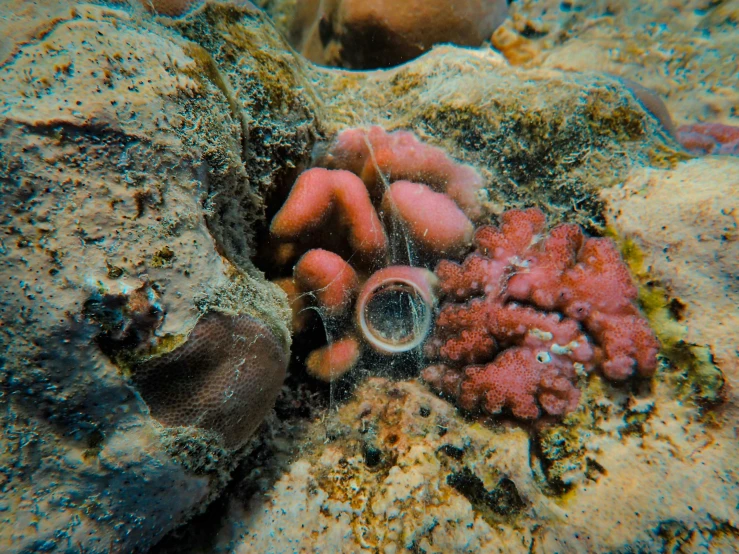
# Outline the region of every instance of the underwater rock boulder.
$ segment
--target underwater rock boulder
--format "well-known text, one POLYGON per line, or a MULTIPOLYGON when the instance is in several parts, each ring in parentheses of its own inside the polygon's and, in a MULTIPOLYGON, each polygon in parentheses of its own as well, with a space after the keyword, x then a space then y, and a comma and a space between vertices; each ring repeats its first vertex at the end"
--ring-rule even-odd
POLYGON ((739 216, 738 159, 733 157, 709 157, 679 163, 668 169, 643 169, 635 171, 620 188, 604 191, 602 196, 607 203, 607 221, 632 253, 632 265, 646 283, 644 297, 649 304, 657 333, 664 345, 668 356, 678 361, 676 365, 688 368, 684 376, 687 387, 695 389, 696 397, 710 404, 729 398, 726 417, 736 408, 739 386, 739 342, 736 331, 739 325, 739 291, 736 280, 739 270, 739 216))
MULTIPOLYGON (((289 309, 280 290, 265 280, 251 262, 255 221, 262 217, 262 197, 276 171, 289 164, 309 132, 270 114, 275 104, 241 113, 228 95, 229 87, 203 52, 142 14, 80 3, 35 35, 18 43, 17 51, 0 69, 0 220, 3 226, 0 255, 2 449, 0 463, 9 479, 3 481, 0 546, 3 553, 70 549, 88 552, 143 552, 163 534, 202 509, 224 485, 243 444, 269 410, 282 383, 290 346, 289 309), (211 414, 185 420, 167 417, 157 394, 164 391, 165 360, 183 352, 173 347, 197 338, 214 311, 234 314, 236 327, 252 341, 237 350, 229 327, 208 336, 209 348, 199 353, 212 361, 214 352, 243 357, 248 368, 241 397, 254 403, 224 425, 211 414), (244 163, 246 113, 251 114, 251 132, 287 137, 284 144, 270 145, 258 140, 249 152, 269 161, 244 163), (159 373, 159 379, 142 380, 141 361, 160 355, 161 364, 145 366, 159 373)), ((257 11, 233 12, 257 38, 274 32, 257 11)), ((230 394, 228 378, 200 384, 215 398, 230 394)), ((265 89, 265 82, 254 76, 242 83, 256 94, 265 89)), ((258 66, 252 58, 244 70, 258 66)))
POLYGON ((540 495, 528 466, 530 444, 523 429, 488 429, 481 426, 470 428, 452 406, 414 382, 399 382, 373 377, 362 384, 354 399, 344 404, 327 427, 316 421, 307 432, 313 441, 298 460, 286 467, 268 496, 258 493, 244 503, 235 500, 230 506, 228 519, 249 530, 238 537, 223 533, 217 547, 244 554, 255 552, 285 552, 296 548, 313 551, 370 552, 374 551, 407 552, 420 549, 427 552, 489 552, 518 540, 530 545, 533 536, 527 527, 514 540, 506 534, 506 522, 524 526, 541 515, 541 521, 555 516, 557 509, 554 502, 540 495), (289 521, 301 521, 290 533, 273 533, 270 529, 289 528, 289 521), (319 447, 326 433, 337 439, 319 447))
MULTIPOLYGON (((608 399, 598 387, 584 393, 587 408, 558 425, 532 430, 508 424, 487 425, 464 418, 453 406, 418 383, 371 377, 358 388, 354 398, 342 404, 332 418, 315 420, 309 427, 300 454, 281 465, 273 482, 267 481, 252 497, 234 496, 220 525, 209 530, 210 548, 242 553, 291 551, 410 552, 421 549, 427 552, 565 552, 656 551, 676 540, 699 552, 731 550, 736 538, 725 530, 736 515, 737 486, 726 481, 723 471, 732 472, 737 449, 726 434, 718 445, 690 407, 669 398, 668 388, 658 384, 655 401, 630 398, 624 391, 610 390, 608 399), (625 422, 624 401, 632 407, 625 415, 642 415, 642 432, 625 422)), ((163 552, 189 552, 184 541, 163 552)))

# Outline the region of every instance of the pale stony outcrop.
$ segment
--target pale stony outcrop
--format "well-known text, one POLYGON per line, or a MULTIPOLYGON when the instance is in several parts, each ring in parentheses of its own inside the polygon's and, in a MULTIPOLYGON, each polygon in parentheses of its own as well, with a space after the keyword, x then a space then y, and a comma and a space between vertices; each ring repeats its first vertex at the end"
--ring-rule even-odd
POLYGON ((732 395, 732 405, 736 402, 739 383, 739 285, 736 280, 739 275, 739 159, 735 157, 709 157, 682 162, 672 169, 644 168, 633 172, 623 185, 604 192, 603 196, 607 202, 607 219, 620 235, 635 242, 643 254, 643 270, 663 285, 670 296, 678 301, 679 324, 683 326, 681 337, 687 344, 708 349, 712 360, 721 370, 731 385, 726 391, 732 395))
POLYGON ((143 548, 205 506, 223 485, 237 453, 209 428, 163 428, 130 381, 130 372, 136 361, 182 344, 200 317, 209 311, 247 314, 264 322, 287 357, 289 349, 289 316, 283 295, 249 261, 253 246, 251 223, 262 216, 261 194, 271 180, 263 164, 243 164, 245 123, 219 85, 228 90, 216 73, 207 75, 208 55, 165 28, 132 12, 79 4, 39 34, 19 40, 18 52, 0 68, 0 178, 3 233, 0 258, 3 436, 0 464, 4 469, 1 551, 10 552, 74 547, 89 552, 126 552, 143 548))

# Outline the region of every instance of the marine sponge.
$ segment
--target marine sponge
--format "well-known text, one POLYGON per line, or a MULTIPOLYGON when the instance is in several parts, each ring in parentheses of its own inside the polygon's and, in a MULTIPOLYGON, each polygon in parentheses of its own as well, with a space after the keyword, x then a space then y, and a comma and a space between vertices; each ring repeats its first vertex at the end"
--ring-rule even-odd
POLYGON ((577 225, 559 225, 544 238, 545 215, 538 209, 508 211, 501 215, 501 227, 485 226, 478 229, 475 236, 476 251, 461 264, 443 260, 437 268, 441 291, 448 297, 437 318, 435 335, 426 345, 427 355, 442 361, 424 370, 423 376, 433 387, 458 399, 462 407, 469 409, 483 408, 487 413, 498 413, 507 405, 516 417, 532 419, 540 415, 539 405, 547 414, 558 415, 571 411, 576 407, 579 396, 575 383, 578 371, 585 372, 598 365, 608 379, 623 380, 635 373, 649 377, 656 368, 659 343, 635 303, 637 292, 626 266, 611 239, 585 238, 577 225), (489 362, 484 367, 471 364, 489 362))
POLYGON ((133 367, 132 378, 154 417, 167 427, 194 426, 222 434, 226 447, 238 448, 249 438, 272 407, 284 380, 289 356, 287 346, 266 325, 250 315, 231 315, 211 310, 200 319, 184 343, 170 352, 147 359, 133 367))

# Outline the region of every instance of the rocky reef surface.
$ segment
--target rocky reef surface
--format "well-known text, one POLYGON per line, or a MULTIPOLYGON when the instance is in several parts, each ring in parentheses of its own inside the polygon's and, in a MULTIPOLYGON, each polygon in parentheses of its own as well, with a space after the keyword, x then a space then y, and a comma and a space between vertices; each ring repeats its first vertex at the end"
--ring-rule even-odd
MULTIPOLYGON (((503 27, 529 41, 516 47, 551 53, 514 65, 512 51, 439 46, 415 61, 388 71, 354 72, 315 67, 292 51, 268 18, 248 2, 188 4, 181 18, 159 17, 140 4, 54 3, 8 17, 0 49, 0 268, 2 447, 0 451, 0 548, 5 552, 326 552, 457 552, 730 551, 739 541, 737 453, 737 216, 739 157, 695 157, 680 146, 663 112, 621 78, 555 62, 570 42, 546 43, 539 25, 550 20, 538 2, 516 4, 503 27), (271 414, 291 345, 292 316, 285 293, 264 277, 260 245, 297 176, 341 130, 376 125, 389 131, 405 129, 480 173, 485 183, 478 197, 489 222, 509 208, 539 207, 552 223, 578 223, 590 234, 610 236, 618 245, 639 290, 638 303, 662 345, 655 377, 614 383, 599 374, 578 376, 578 407, 562 418, 525 423, 459 411, 412 376, 365 377, 384 369, 364 362, 352 387, 316 386, 293 369, 271 414), (246 371, 227 371, 241 351, 246 371)), ((714 120, 736 125, 730 77, 717 70, 713 104, 701 92, 701 110, 688 107, 688 94, 668 93, 667 106, 679 124, 706 118, 705 106, 716 105, 714 120)), ((689 8, 728 22, 733 3, 689 8)), ((672 63, 648 56, 642 60, 649 75, 672 63)), ((585 24, 561 5, 570 30, 585 24)))

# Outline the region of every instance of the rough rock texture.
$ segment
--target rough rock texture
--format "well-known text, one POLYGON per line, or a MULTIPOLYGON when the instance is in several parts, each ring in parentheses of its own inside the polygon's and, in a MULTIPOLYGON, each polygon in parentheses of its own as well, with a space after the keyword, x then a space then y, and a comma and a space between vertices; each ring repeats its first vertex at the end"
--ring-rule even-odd
POLYGON ((141 0, 141 3, 145 8, 153 13, 166 16, 177 17, 182 15, 189 10, 194 8, 199 2, 199 0, 141 0))
POLYGON ((171 552, 350 552, 535 552, 552 552, 669 551, 679 546, 690 552, 730 551, 736 540, 737 470, 731 459, 738 454, 736 445, 723 430, 711 430, 695 419, 697 410, 667 397, 672 386, 659 382, 653 394, 633 394, 596 383, 585 395, 584 407, 560 425, 531 430, 505 424, 489 426, 464 420, 450 405, 414 382, 398 382, 377 378, 367 380, 328 422, 318 420, 310 427, 300 459, 279 468, 277 482, 259 481, 260 490, 252 496, 239 494, 231 501, 223 526, 210 532, 211 542, 199 549, 173 544, 171 552), (555 488, 563 486, 560 478, 567 480, 569 492, 561 497, 555 488), (694 478, 698 467, 702 478, 694 478))
POLYGON ((648 113, 621 80, 596 74, 586 75, 548 70, 523 71, 510 66, 501 55, 493 51, 468 51, 450 47, 439 47, 417 61, 391 70, 363 73, 324 70, 314 73, 316 91, 322 98, 319 111, 326 132, 332 134, 349 127, 378 125, 388 130, 411 128, 421 140, 447 151, 452 157, 478 168, 486 183, 483 198, 487 212, 498 213, 509 207, 539 205, 553 224, 564 220, 584 225, 587 230, 602 225, 602 205, 597 192, 621 182, 631 168, 641 164, 663 166, 687 156, 654 115, 648 113))
MULTIPOLYGON (((2 230, 0 265, 2 445, 0 463, 3 469, 1 550, 8 552, 76 547, 89 552, 129 551, 145 546, 204 505, 223 482, 233 456, 210 431, 164 430, 126 376, 131 363, 151 350, 160 351, 186 338, 201 313, 213 308, 251 314, 272 329, 284 353, 287 349, 289 313, 281 292, 265 281, 249 260, 252 224, 264 210, 258 194, 272 178, 271 162, 243 164, 242 123, 230 105, 217 74, 202 69, 212 63, 196 46, 129 12, 81 4, 42 33, 19 41, 19 52, 0 68, 0 188, 2 230)), ((253 134, 268 130, 279 141, 280 133, 257 123, 261 107, 253 107, 253 134)), ((275 158, 278 146, 261 141, 262 155, 275 158)), ((296 129, 282 118, 269 115, 270 125, 296 129)), ((245 72, 261 66, 252 58, 242 66, 245 72)), ((244 78, 243 86, 259 88, 254 79, 244 78)), ((282 166, 291 156, 283 150, 282 166)))
POLYGON ((643 269, 660 282, 674 302, 679 322, 684 328, 678 330, 680 341, 692 346, 708 348, 712 361, 728 379, 732 405, 738 400, 739 382, 739 285, 736 280, 739 275, 739 159, 708 157, 681 163, 671 170, 642 169, 634 172, 621 187, 603 192, 608 204, 607 219, 622 237, 633 241, 641 249, 643 269))
MULTIPOLYGON (((358 69, 371 69, 398 65, 416 58, 436 44, 449 43, 467 46, 480 46, 504 20, 508 8, 506 0, 458 0, 453 3, 442 0, 407 0, 401 3, 390 0, 308 0, 299 3, 283 24, 289 28, 288 36, 292 45, 310 60, 319 64, 358 69)), ((285 13, 284 1, 267 3, 269 11, 276 14, 285 13)))
POLYGON ((653 90, 662 97, 677 124, 699 121, 716 121, 736 125, 739 121, 739 72, 736 65, 736 25, 739 20, 739 2, 735 0, 718 1, 696 0, 617 2, 602 0, 588 2, 551 0, 527 0, 512 3, 508 20, 493 38, 493 44, 501 49, 512 62, 532 67, 545 67, 584 72, 604 72, 629 79, 653 90))
POLYGON ((4 10, 3 17, 0 21, 0 63, 5 63, 18 49, 21 44, 36 39, 44 34, 57 22, 69 17, 73 3, 67 0, 39 0, 32 2, 17 3, 12 9, 4 10))
MULTIPOLYGON (((577 1, 546 0, 522 0, 509 3, 508 18, 489 38, 493 47, 502 52, 511 64, 527 67, 545 67, 572 71, 615 75, 649 88, 665 101, 672 116, 679 125, 697 121, 717 121, 736 125, 739 121, 739 72, 736 68, 736 24, 739 19, 739 0, 674 0, 667 3, 661 0, 615 2, 611 0, 577 1)), ((318 35, 317 1, 275 0, 258 0, 293 45, 303 45, 313 32, 318 35)))

